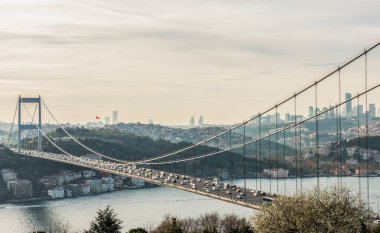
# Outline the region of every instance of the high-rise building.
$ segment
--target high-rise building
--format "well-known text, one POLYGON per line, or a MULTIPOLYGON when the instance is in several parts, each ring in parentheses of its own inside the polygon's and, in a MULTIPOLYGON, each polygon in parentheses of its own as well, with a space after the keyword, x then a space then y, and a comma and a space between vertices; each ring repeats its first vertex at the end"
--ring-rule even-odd
POLYGON ((117 124, 118 122, 118 112, 117 111, 113 111, 112 114, 112 124, 117 124))
POLYGON ((203 118, 204 117, 200 116, 198 121, 198 125, 199 127, 203 127, 203 118))
POLYGON ((110 123, 110 117, 105 117, 105 125, 109 125, 110 123))
POLYGON ((313 106, 309 106, 308 116, 309 118, 313 116, 314 116, 314 107, 313 106))
POLYGON ((193 116, 192 116, 190 120, 190 127, 195 127, 195 120, 193 116))
POLYGON ((376 109, 375 104, 369 104, 369 117, 371 118, 376 117, 376 109))
POLYGON ((358 117, 362 117, 364 113, 363 110, 363 105, 358 105, 358 117))
MULTIPOLYGON (((351 117, 352 115, 352 103, 353 102, 350 101, 346 102, 346 108, 345 106, 346 112, 346 117, 351 117)), ((351 93, 345 93, 345 99, 346 101, 352 98, 351 93)))

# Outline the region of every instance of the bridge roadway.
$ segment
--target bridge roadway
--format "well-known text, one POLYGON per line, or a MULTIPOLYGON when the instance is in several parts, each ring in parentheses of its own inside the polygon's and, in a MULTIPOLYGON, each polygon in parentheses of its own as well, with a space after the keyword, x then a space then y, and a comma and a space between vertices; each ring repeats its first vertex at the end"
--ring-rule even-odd
POLYGON ((12 150, 16 153, 25 156, 51 160, 83 167, 108 173, 138 179, 150 183, 177 189, 197 194, 246 207, 258 210, 260 210, 262 205, 268 202, 264 201, 275 197, 262 192, 258 195, 254 190, 247 189, 244 196, 244 188, 231 185, 223 184, 219 181, 186 176, 179 174, 171 173, 164 171, 153 170, 145 168, 136 168, 120 163, 93 160, 60 154, 56 154, 44 152, 30 151, 22 150, 20 154, 16 150, 12 150))

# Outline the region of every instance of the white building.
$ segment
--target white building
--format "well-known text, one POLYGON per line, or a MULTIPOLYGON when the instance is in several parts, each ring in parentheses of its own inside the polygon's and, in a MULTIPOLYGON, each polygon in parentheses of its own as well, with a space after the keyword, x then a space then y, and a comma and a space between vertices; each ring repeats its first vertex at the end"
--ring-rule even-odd
POLYGON ((146 183, 142 180, 137 179, 133 178, 132 177, 131 181, 134 185, 139 186, 144 186, 145 184, 146 183))
POLYGON ((83 170, 82 172, 83 178, 87 178, 85 179, 91 178, 95 176, 96 176, 96 172, 92 170, 83 170))
POLYGON ((83 195, 89 195, 91 192, 91 186, 83 184, 81 187, 82 191, 81 189, 83 195))
POLYGON ((109 177, 103 177, 102 180, 103 187, 103 191, 113 191, 115 188, 115 184, 114 180, 111 176, 109 177))
POLYGON ((10 169, 2 169, 1 171, 4 182, 13 181, 11 180, 16 180, 17 178, 17 173, 14 171, 10 169))
POLYGON ((85 184, 90 186, 91 192, 96 193, 102 192, 102 180, 98 179, 95 178, 95 179, 86 180, 85 183, 85 184))
POLYGON ((113 111, 112 114, 112 124, 117 124, 118 122, 118 112, 117 111, 113 111))
POLYGON ((347 166, 348 165, 356 165, 358 162, 356 159, 352 158, 348 159, 346 161, 347 166))
POLYGON ((53 189, 49 189, 48 191, 48 195, 53 199, 64 198, 65 195, 63 187, 57 187, 53 189))
POLYGON ((289 170, 286 170, 281 168, 279 169, 264 169, 263 172, 264 175, 267 175, 271 177, 275 178, 279 177, 278 178, 288 177, 288 174, 289 170))

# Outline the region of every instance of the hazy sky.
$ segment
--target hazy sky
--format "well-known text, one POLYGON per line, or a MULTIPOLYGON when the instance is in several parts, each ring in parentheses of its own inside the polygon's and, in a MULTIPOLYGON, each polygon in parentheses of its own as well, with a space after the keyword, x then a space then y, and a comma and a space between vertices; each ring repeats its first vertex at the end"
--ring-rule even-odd
POLYGON ((112 1, 50 0, 43 1, 31 0, 0 0, 0 120, 7 121, 11 120, 17 96, 42 96, 61 122, 81 122, 94 121, 96 116, 110 116, 112 110, 118 110, 120 120, 130 122, 147 122, 150 117, 155 123, 170 124, 187 124, 191 116, 203 115, 205 123, 231 123, 238 122, 272 105, 277 101, 332 70, 367 47, 380 41, 380 1, 356 0, 291 1, 277 0, 256 1, 252 0, 209 0, 137 1, 121 0, 112 1))

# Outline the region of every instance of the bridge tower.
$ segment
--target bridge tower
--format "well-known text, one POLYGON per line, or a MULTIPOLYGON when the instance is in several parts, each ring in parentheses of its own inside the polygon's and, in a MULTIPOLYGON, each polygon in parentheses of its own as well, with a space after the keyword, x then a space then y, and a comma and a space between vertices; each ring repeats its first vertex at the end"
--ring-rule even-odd
POLYGON ((17 148, 19 153, 21 150, 21 136, 22 130, 26 130, 35 129, 38 131, 38 146, 37 150, 40 152, 42 149, 42 135, 40 130, 42 125, 41 122, 41 97, 39 96, 36 98, 23 98, 19 95, 18 106, 18 143, 17 148), (27 103, 34 103, 38 105, 38 122, 39 123, 35 124, 33 122, 25 124, 22 124, 22 106, 27 103))

